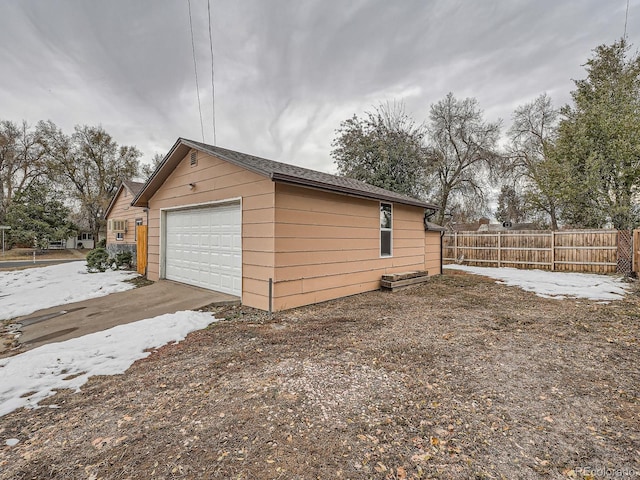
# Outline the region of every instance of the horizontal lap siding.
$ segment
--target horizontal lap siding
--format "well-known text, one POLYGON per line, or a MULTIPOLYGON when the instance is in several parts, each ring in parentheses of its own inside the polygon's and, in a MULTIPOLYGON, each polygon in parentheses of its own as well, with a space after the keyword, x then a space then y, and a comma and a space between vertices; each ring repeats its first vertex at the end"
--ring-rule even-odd
POLYGON ((161 187, 149 201, 150 210, 149 225, 149 256, 148 275, 151 280, 158 280, 160 273, 160 209, 200 204, 233 198, 242 198, 242 232, 243 252, 242 256, 243 294, 243 303, 249 306, 266 310, 268 306, 268 278, 273 277, 274 219, 274 183, 269 179, 211 156, 198 152, 197 166, 191 167, 189 154, 183 159, 161 187), (189 183, 195 183, 195 189, 189 189, 189 183))
POLYGON ((379 288, 381 274, 412 270, 420 270, 434 262, 426 260, 422 208, 393 204, 393 257, 380 258, 379 202, 281 184, 276 184, 274 308, 280 310, 346 296, 379 288))
POLYGON ((143 224, 146 224, 146 213, 142 208, 130 206, 133 196, 128 192, 126 188, 122 188, 109 214, 107 220, 125 220, 127 225, 127 230, 124 236, 124 240, 116 240, 116 233, 108 228, 106 240, 108 244, 135 244, 135 223, 136 219, 142 219, 143 224))
POLYGON ((425 260, 424 269, 431 275, 441 274, 441 257, 442 253, 441 242, 441 232, 429 231, 425 233, 425 260))

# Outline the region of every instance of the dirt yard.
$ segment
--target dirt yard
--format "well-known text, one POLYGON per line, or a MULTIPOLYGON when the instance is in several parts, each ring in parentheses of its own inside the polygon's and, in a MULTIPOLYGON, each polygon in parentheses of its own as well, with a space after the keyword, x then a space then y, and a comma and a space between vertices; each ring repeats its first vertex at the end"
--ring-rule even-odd
MULTIPOLYGON (((54 249, 50 250, 36 250, 36 260, 74 260, 72 259, 84 260, 89 250, 61 249, 54 249)), ((3 255, 0 250, 0 262, 11 261, 28 261, 33 259, 34 248, 13 248, 13 249, 5 251, 3 255)), ((0 263, 0 271, 5 270, 0 263)), ((13 266, 9 269, 16 270, 16 266, 13 266)), ((30 265, 25 265, 25 267, 34 267, 30 265)), ((38 267, 43 265, 34 265, 38 267)))
POLYGON ((94 378, 79 393, 59 392, 36 411, 17 411, 0 419, 0 479, 171 479, 175 478, 302 479, 349 479, 640 478, 640 296, 635 292, 622 301, 605 304, 587 301, 544 299, 475 275, 450 274, 397 293, 374 292, 282 313, 269 320, 265 314, 238 307, 217 311, 229 319, 189 336, 183 343, 163 347, 119 376, 94 378), (20 441, 16 446, 3 446, 10 437, 20 441))

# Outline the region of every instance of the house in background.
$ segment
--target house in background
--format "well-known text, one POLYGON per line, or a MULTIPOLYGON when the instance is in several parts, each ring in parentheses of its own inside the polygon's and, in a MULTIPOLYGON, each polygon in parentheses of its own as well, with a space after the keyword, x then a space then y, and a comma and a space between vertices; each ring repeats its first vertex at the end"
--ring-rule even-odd
POLYGON ((78 231, 78 234, 70 237, 66 240, 65 248, 70 249, 93 249, 95 246, 93 235, 91 232, 85 231, 78 231))
MULTIPOLYGON (((243 304, 263 310, 281 310, 378 289, 382 274, 425 269, 431 275, 441 273, 441 228, 425 222, 425 215, 437 208, 420 200, 372 186, 359 181, 306 169, 184 139, 179 139, 133 200, 132 205, 139 210, 149 208, 147 275, 150 280, 168 279, 239 296, 243 304)), ((109 218, 116 218, 115 212, 110 212, 109 218)))
POLYGON ((147 214, 146 209, 131 206, 132 200, 140 191, 144 184, 140 182, 128 181, 123 181, 111 201, 105 213, 105 218, 107 222, 106 248, 110 256, 114 256, 118 253, 124 251, 131 251, 133 259, 133 264, 137 264, 137 226, 147 224, 147 214))

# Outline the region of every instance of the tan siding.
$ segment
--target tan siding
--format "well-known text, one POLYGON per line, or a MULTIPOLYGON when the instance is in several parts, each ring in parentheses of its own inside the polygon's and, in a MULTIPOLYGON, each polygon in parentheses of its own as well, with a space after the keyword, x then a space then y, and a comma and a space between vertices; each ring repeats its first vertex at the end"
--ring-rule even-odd
POLYGON ((198 165, 191 167, 189 154, 181 161, 162 186, 149 201, 150 211, 149 230, 150 234, 148 275, 151 280, 158 280, 160 273, 160 209, 207 203, 234 198, 242 198, 243 284, 243 304, 257 308, 268 309, 268 278, 273 277, 274 225, 274 184, 271 180, 198 151, 198 165), (195 183, 195 189, 189 189, 189 183, 195 183))
POLYGON ((430 275, 436 275, 441 273, 441 257, 442 253, 441 248, 441 232, 430 231, 425 233, 425 259, 424 268, 428 273, 430 275))
POLYGON ((381 274, 428 268, 433 275, 439 271, 439 234, 425 233, 423 226, 423 209, 395 204, 393 211, 393 257, 379 258, 379 202, 282 184, 274 184, 271 180, 199 152, 197 166, 191 168, 188 155, 182 160, 164 184, 150 200, 148 276, 154 281, 160 274, 160 209, 206 203, 233 198, 242 198, 243 286, 243 304, 266 310, 269 304, 268 293, 268 278, 274 278, 273 308, 277 310, 323 301, 379 288, 381 274), (196 183, 191 191, 188 183, 196 183))
POLYGON ((378 218, 370 216, 365 217, 356 215, 349 215, 339 209, 333 213, 314 212, 314 215, 308 219, 308 212, 300 210, 281 207, 278 211, 278 222, 281 224, 289 224, 298 225, 306 222, 314 225, 333 226, 343 226, 356 228, 360 227, 377 228, 378 224, 378 218))
POLYGON ((147 222, 146 215, 143 208, 135 207, 129 205, 133 199, 133 195, 128 192, 126 188, 122 188, 117 195, 115 202, 106 220, 126 220, 127 229, 123 240, 116 240, 116 233, 110 229, 107 221, 107 233, 106 240, 108 244, 135 244, 135 219, 142 219, 144 225, 147 222))
MULTIPOLYGON (((275 247, 277 252, 302 252, 337 251, 365 250, 378 252, 379 242, 379 238, 371 239, 329 238, 278 238, 275 247)), ((367 258, 372 258, 373 253, 367 258)))
POLYGON ((423 225, 423 208, 393 204, 393 257, 380 258, 379 202, 282 184, 276 184, 275 231, 275 264, 274 309, 279 310, 327 300, 379 288, 381 274, 412 270, 420 270, 430 263, 425 254, 425 248, 430 252, 434 247, 427 243, 423 225))
POLYGON ((321 302, 333 299, 379 289, 380 280, 352 285, 338 287, 325 290, 318 290, 303 294, 280 297, 274 299, 274 310, 283 310, 305 305, 321 302))
POLYGON ((268 310, 268 296, 264 295, 257 295, 250 292, 243 292, 242 303, 248 306, 265 311, 268 310))

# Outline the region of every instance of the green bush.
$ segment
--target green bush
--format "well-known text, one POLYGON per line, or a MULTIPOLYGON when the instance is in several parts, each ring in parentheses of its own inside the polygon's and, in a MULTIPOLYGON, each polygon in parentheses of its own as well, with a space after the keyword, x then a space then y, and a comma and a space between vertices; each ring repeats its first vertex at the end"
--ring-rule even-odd
POLYGON ((97 242, 96 248, 106 248, 106 238, 104 238, 97 242))
POLYGON ((116 254, 115 261, 115 266, 117 270, 122 267, 131 268, 132 260, 132 253, 129 251, 123 251, 116 254))
POLYGON ((89 272, 103 272, 113 264, 113 260, 109 258, 109 254, 107 252, 104 248, 97 248, 90 251, 86 258, 87 264, 87 268, 89 272))

